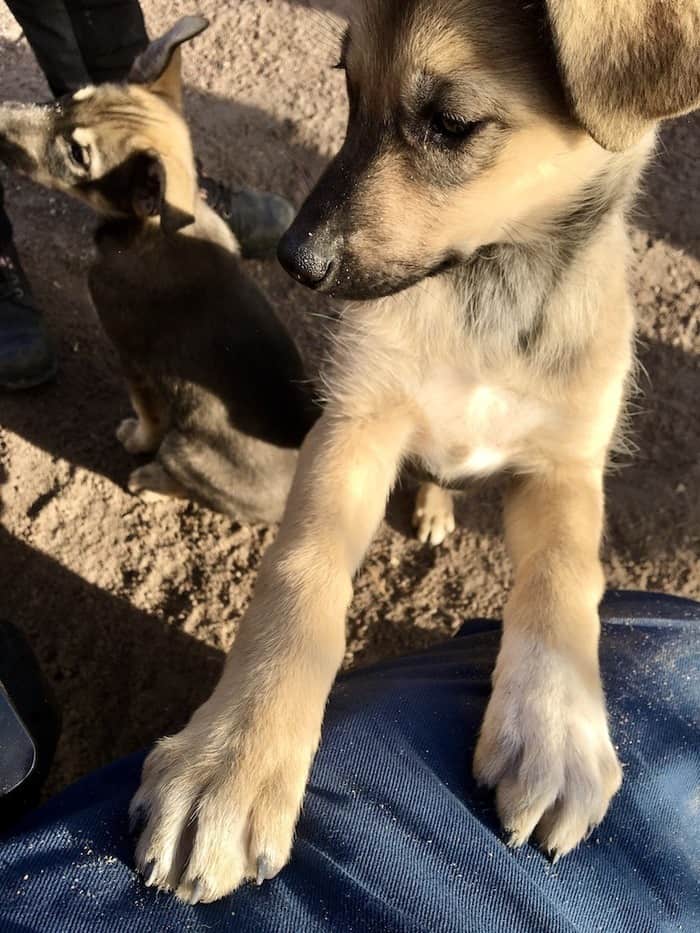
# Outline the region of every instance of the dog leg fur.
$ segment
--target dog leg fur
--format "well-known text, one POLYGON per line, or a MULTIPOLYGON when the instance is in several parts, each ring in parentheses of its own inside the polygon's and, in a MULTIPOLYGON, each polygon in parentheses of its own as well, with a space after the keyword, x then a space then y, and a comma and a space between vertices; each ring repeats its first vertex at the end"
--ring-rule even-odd
POLYGON ((556 858, 569 852, 605 815, 609 802, 621 784, 621 769, 610 738, 598 661, 599 619, 597 609, 604 585, 599 553, 603 519, 602 469, 598 467, 559 467, 546 474, 516 480, 505 507, 506 538, 515 569, 515 584, 504 613, 502 644, 493 676, 493 689, 473 761, 478 781, 496 789, 499 814, 513 846, 522 845, 534 832, 546 850, 556 858))
POLYGON ((260 881, 275 875, 287 861, 311 763, 318 744, 325 702, 344 653, 344 620, 351 597, 353 575, 384 512, 387 497, 396 476, 411 424, 397 415, 388 420, 355 424, 325 414, 306 439, 280 533, 262 563, 253 600, 241 626, 221 679, 211 698, 197 711, 183 731, 160 742, 145 763, 141 786, 132 802, 132 816, 147 819, 135 852, 137 863, 149 883, 174 890, 185 901, 214 901, 252 877, 260 881))

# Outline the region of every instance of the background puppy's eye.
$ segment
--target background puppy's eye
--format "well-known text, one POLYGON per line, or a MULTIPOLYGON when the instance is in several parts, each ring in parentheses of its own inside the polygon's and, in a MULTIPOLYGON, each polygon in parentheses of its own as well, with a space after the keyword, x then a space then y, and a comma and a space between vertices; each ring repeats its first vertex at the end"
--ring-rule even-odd
POLYGON ((434 134, 440 137, 445 141, 452 143, 458 143, 468 138, 480 124, 479 122, 466 121, 462 118, 448 112, 442 111, 438 111, 433 114, 431 118, 431 128, 434 134))
POLYGON ((82 146, 74 140, 72 140, 69 147, 69 152, 71 160, 73 161, 75 165, 82 169, 89 169, 89 152, 87 148, 82 146))

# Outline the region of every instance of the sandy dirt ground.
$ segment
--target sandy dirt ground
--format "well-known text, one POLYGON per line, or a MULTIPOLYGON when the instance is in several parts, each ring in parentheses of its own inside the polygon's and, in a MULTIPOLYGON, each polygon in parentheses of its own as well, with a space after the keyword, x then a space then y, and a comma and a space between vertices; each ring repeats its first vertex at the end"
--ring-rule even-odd
MULTIPOLYGON (((93 219, 88 211, 3 174, 20 250, 56 340, 62 370, 55 384, 23 394, 0 396, 0 477, 4 512, 0 532, 0 612, 27 631, 63 709, 63 732, 48 788, 51 793, 89 770, 179 727, 213 684, 251 594, 259 559, 275 530, 244 526, 186 503, 143 504, 123 490, 132 461, 114 438, 114 428, 129 408, 114 354, 102 335, 87 297, 85 278, 93 219)), ((700 428, 698 419, 700 326, 700 119, 691 116, 667 127, 634 222, 632 285, 639 312, 640 390, 632 405, 631 439, 636 448, 609 477, 605 565, 610 586, 652 589, 700 597, 699 536, 700 428)), ((275 0, 202 1, 199 5, 214 25, 185 52, 187 104, 199 154, 209 172, 232 181, 280 190, 298 205, 343 136, 345 113, 343 76, 331 68, 338 51, 342 3, 275 0)), ((413 541, 410 528, 411 490, 399 489, 359 576, 348 626, 347 665, 359 664, 446 639, 470 616, 498 616, 510 582, 501 537, 498 484, 472 488, 458 504, 459 527, 449 543, 435 550, 413 541)), ((278 303, 313 367, 317 367, 327 308, 270 262, 250 268, 278 303)), ((47 98, 46 85, 15 22, 0 4, 0 85, 3 97, 27 100, 47 98)), ((154 34, 193 8, 191 1, 144 0, 149 29, 154 34)))

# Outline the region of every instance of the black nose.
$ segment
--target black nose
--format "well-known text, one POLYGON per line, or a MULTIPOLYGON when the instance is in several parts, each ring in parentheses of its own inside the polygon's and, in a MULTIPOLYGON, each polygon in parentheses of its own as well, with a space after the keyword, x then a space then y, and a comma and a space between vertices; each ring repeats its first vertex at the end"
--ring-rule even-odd
POLYGON ((298 232, 293 224, 279 242, 277 255, 282 266, 291 276, 309 288, 322 290, 330 286, 335 277, 337 249, 331 237, 324 233, 298 232))

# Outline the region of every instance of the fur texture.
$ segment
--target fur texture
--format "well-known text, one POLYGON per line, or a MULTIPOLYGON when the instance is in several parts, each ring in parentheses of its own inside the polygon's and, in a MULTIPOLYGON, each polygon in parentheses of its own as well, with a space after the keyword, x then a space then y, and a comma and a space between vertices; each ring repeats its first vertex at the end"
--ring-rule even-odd
MULTIPOLYGON (((143 822, 136 858, 148 881, 191 901, 217 899, 251 877, 261 881, 277 872, 289 857, 295 824, 321 727, 324 705, 343 653, 345 612, 352 595, 352 578, 379 521, 402 463, 418 462, 444 483, 506 469, 511 477, 504 522, 516 579, 504 612, 503 642, 474 762, 476 776, 496 790, 496 803, 511 844, 520 845, 533 834, 556 858, 571 850, 603 817, 622 776, 609 735, 598 664, 598 604, 604 587, 598 551, 603 527, 603 473, 621 411, 632 359, 633 319, 625 279, 627 243, 623 214, 653 141, 653 119, 694 104, 693 68, 682 41, 672 64, 684 94, 652 99, 637 66, 669 55, 668 36, 638 27, 649 2, 554 2, 529 4, 505 0, 364 0, 342 47, 351 110, 346 141, 282 243, 280 257, 291 273, 310 286, 348 299, 326 379, 327 407, 305 441, 279 536, 263 560, 255 595, 217 689, 182 732, 161 742, 149 757, 131 812, 143 822), (585 48, 602 47, 595 75, 587 72, 585 48), (615 85, 620 62, 630 82, 623 95, 615 85)), ((691 47, 698 37, 687 0, 671 0, 662 7, 688 26, 691 47)))
POLYGON ((132 471, 128 485, 134 494, 189 497, 243 521, 279 521, 296 467, 297 449, 317 416, 298 351, 269 303, 241 268, 238 246, 227 226, 199 197, 190 134, 181 113, 180 45, 207 26, 201 17, 187 17, 150 45, 135 63, 129 84, 85 88, 51 106, 0 106, 0 158, 40 182, 85 200, 106 219, 96 233, 96 255, 89 273, 90 290, 100 321, 119 355, 136 417, 127 419, 117 428, 117 438, 131 454, 153 456, 153 461, 132 471))
MULTIPOLYGON (((346 140, 280 245, 280 258, 291 274, 311 287, 351 300, 343 313, 326 378, 326 409, 304 444, 280 534, 262 563, 255 595, 216 691, 179 735, 165 740, 150 754, 132 812, 145 820, 136 855, 150 883, 173 888, 187 901, 216 899, 251 877, 263 881, 284 865, 321 726, 324 704, 343 653, 345 612, 352 595, 352 580, 403 463, 418 463, 443 484, 507 469, 511 477, 504 522, 516 580, 504 612, 503 641, 474 761, 475 776, 496 790, 496 804, 511 844, 521 845, 533 834, 555 858, 568 852, 602 819, 622 777, 609 734, 598 663, 598 604, 605 586, 598 553, 603 527, 603 474, 622 408, 632 362, 633 314, 627 292, 625 211, 653 142, 653 121, 697 103, 695 6, 686 0, 523 4, 514 0, 364 0, 349 28, 341 50, 351 108, 346 140), (666 82, 655 93, 649 65, 670 58, 674 94, 666 82), (681 29, 675 53, 661 25, 661 7, 681 29)), ((443 531, 449 524, 442 496, 426 493, 418 505, 431 505, 443 531)), ((432 523, 416 513, 427 537, 432 523)))

